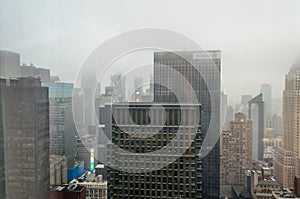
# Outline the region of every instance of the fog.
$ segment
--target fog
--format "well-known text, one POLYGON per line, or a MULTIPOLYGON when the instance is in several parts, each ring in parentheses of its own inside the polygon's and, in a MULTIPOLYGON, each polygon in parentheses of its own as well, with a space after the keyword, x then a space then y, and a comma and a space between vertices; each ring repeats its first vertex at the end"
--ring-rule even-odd
POLYGON ((274 98, 281 97, 284 84, 284 76, 300 52, 300 1, 296 0, 285 1, 263 0, 250 1, 234 0, 219 1, 213 0, 202 1, 196 0, 182 1, 172 0, 132 1, 128 0, 108 1, 47 0, 43 1, 35 0, 18 1, 14 0, 0 0, 0 48, 17 52, 21 54, 22 62, 35 64, 42 67, 50 68, 52 74, 59 75, 62 81, 73 82, 83 62, 92 51, 104 41, 121 32, 144 27, 154 27, 170 29, 190 37, 205 49, 218 49, 222 51, 222 75, 224 88, 229 97, 229 104, 240 102, 241 94, 257 94, 261 84, 267 83, 272 85, 274 98))

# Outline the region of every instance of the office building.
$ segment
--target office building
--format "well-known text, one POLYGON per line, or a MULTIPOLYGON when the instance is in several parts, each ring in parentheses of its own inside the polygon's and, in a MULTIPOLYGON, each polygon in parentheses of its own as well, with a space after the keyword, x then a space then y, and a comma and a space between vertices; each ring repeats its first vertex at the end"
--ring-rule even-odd
POLYGON ((272 116, 272 86, 269 84, 264 84, 260 86, 260 92, 261 92, 263 96, 263 100, 265 103, 265 116, 269 118, 272 116))
POLYGON ((252 95, 247 94, 243 95, 242 96, 240 110, 237 111, 244 113, 245 114, 247 118, 249 118, 248 111, 248 102, 252 99, 252 95))
POLYGON ((281 185, 284 188, 292 188, 294 187, 295 167, 295 158, 292 151, 288 151, 283 148, 279 147, 277 147, 274 156, 274 175, 276 179, 281 185))
POLYGON ((21 75, 23 77, 33 77, 40 78, 42 83, 42 84, 47 85, 49 82, 50 84, 50 70, 48 69, 37 67, 33 64, 28 65, 24 64, 23 63, 20 67, 21 75))
MULTIPOLYGON (((102 134, 99 134, 97 138, 98 140, 98 161, 104 164, 107 162, 107 149, 106 136, 110 141, 112 137, 112 119, 111 104, 106 104, 104 107, 103 105, 99 107, 99 125, 101 133, 102 134)), ((103 171, 101 174, 106 181, 107 179, 107 167, 106 167, 101 171, 103 171)))
POLYGON ((119 73, 118 73, 111 76, 111 83, 110 87, 112 87, 113 88, 112 93, 113 96, 117 96, 122 100, 120 101, 125 101, 126 99, 126 78, 119 73))
POLYGON ((75 115, 75 118, 78 123, 79 121, 79 116, 82 117, 80 120, 82 119, 80 126, 83 128, 78 131, 85 131, 85 133, 88 129, 88 126, 93 125, 95 124, 93 112, 95 107, 95 104, 93 104, 95 96, 97 85, 96 76, 95 74, 90 72, 81 77, 81 82, 80 88, 75 88, 74 91, 74 99, 76 102, 76 109, 80 109, 80 112, 76 111, 75 113, 79 113, 75 115))
POLYGON ((67 183, 67 160, 64 156, 54 155, 50 155, 50 186, 65 184, 67 183))
POLYGON ((75 136, 76 134, 76 130, 73 118, 72 111, 72 98, 73 84, 69 83, 50 83, 49 86, 49 92, 50 114, 50 154, 65 156, 67 158, 68 166, 69 168, 73 167, 75 162, 76 146, 76 140, 75 136))
POLYGON ((300 127, 299 123, 300 105, 299 85, 300 77, 300 64, 298 59, 291 67, 288 74, 286 74, 285 79, 285 89, 283 92, 283 106, 282 119, 283 141, 283 148, 277 148, 276 153, 274 159, 274 168, 275 176, 279 183, 285 188, 293 188, 294 177, 296 176, 299 177, 300 173, 300 163, 299 159, 300 155, 300 127))
POLYGON ((271 121, 272 113, 272 89, 271 85, 267 84, 262 84, 260 88, 260 93, 261 91, 263 98, 264 103, 265 101, 265 125, 266 127, 270 127, 270 125, 269 125, 271 121))
POLYGON ((87 135, 81 139, 81 138, 78 138, 77 141, 77 147, 76 160, 81 162, 82 160, 84 163, 84 170, 87 170, 87 172, 90 168, 90 151, 88 150, 89 146, 85 146, 85 142, 82 139, 96 139, 94 138, 96 137, 87 135))
POLYGON ((221 61, 221 52, 217 50, 213 51, 196 51, 174 52, 154 52, 154 102, 170 102, 187 101, 189 102, 197 100, 201 105, 201 121, 202 139, 209 137, 205 141, 205 147, 202 147, 202 154, 209 154, 204 156, 203 160, 202 197, 205 198, 219 198, 220 182, 219 174, 220 172, 220 145, 219 141, 220 131, 220 83, 221 61), (180 78, 172 71, 175 71, 185 78, 180 78), (191 85, 192 89, 185 83, 183 79, 185 79, 191 85), (197 99, 193 99, 192 93, 195 93, 197 99), (177 97, 173 94, 177 92, 177 97))
POLYGON ((112 104, 112 113, 113 117, 112 128, 112 143, 127 151, 119 150, 111 150, 108 146, 108 163, 114 167, 109 169, 108 191, 108 197, 117 199, 130 198, 134 199, 151 198, 188 198, 193 199, 202 197, 202 161, 198 154, 201 147, 201 134, 199 120, 199 104, 195 104, 159 103, 138 103, 122 104, 112 104), (170 147, 165 153, 155 152, 166 145, 170 147), (124 114, 128 108, 132 119, 133 123, 124 114), (153 115, 150 126, 150 117, 148 117, 150 109, 153 115), (165 111, 165 122, 161 124, 162 118, 165 111), (134 132, 138 135, 130 135, 125 132, 134 132), (126 152, 137 154, 132 156, 126 152), (174 144, 168 143, 175 140, 174 144))
POLYGON ((40 80, 33 78, 13 78, 9 79, 0 79, 1 93, 2 125, 0 134, 2 138, 1 148, 0 150, 2 154, 0 163, 1 167, 1 194, 5 193, 5 198, 12 198, 16 199, 29 198, 35 199, 48 198, 50 194, 49 189, 50 182, 49 159, 49 111, 48 88, 42 87, 40 80), (4 182, 5 188, 3 186, 4 182))
POLYGON ((246 177, 245 172, 252 168, 252 121, 247 119, 243 113, 235 113, 235 119, 230 121, 230 132, 222 132, 221 139, 221 183, 228 185, 245 185, 246 181, 246 177))
POLYGON ((19 77, 21 73, 20 72, 20 55, 17 53, 12 52, 3 50, 0 50, 0 77, 5 78, 15 77, 19 77))
POLYGON ((263 137, 264 139, 264 102, 261 93, 253 98, 248 102, 249 114, 248 112, 249 117, 253 122, 252 144, 252 159, 256 161, 263 160, 264 148, 263 137))

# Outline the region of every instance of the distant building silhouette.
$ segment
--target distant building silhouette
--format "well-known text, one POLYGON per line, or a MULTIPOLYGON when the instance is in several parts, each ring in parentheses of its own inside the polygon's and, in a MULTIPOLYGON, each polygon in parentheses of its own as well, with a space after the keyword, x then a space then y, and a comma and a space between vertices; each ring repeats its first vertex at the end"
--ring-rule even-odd
POLYGON ((252 99, 252 95, 248 95, 248 94, 246 95, 242 95, 241 104, 240 109, 236 111, 244 113, 247 118, 249 118, 248 111, 248 102, 252 99))
POLYGON ((0 50, 0 77, 5 78, 16 77, 20 77, 21 73, 20 72, 20 55, 17 53, 12 52, 3 50, 0 50))
POLYGON ((20 67, 21 72, 21 76, 24 77, 33 77, 40 78, 43 85, 50 83, 50 70, 48 69, 37 67, 32 64, 29 65, 23 64, 20 67))
POLYGON ((271 127, 272 113, 272 89, 271 85, 267 84, 262 84, 260 88, 260 92, 262 93, 263 99, 263 100, 265 103, 264 108, 265 106, 265 114, 264 112, 265 120, 265 126, 266 128, 270 128, 271 127))

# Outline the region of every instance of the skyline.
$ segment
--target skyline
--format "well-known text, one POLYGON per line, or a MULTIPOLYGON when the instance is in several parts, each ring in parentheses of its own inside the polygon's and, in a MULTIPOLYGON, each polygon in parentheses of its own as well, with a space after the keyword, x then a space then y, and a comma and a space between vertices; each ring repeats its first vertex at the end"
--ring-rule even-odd
POLYGON ((213 199, 238 198, 251 199, 300 198, 300 11, 300 0, 225 0, 166 0, 162 1, 118 0, 113 1, 95 0, 85 1, 63 0, 29 0, 25 1, 9 0, 0 0, 0 198, 65 199, 73 198, 88 199, 135 199, 150 198, 163 199, 198 198, 213 199))
POLYGON ((82 64, 92 50, 112 36, 128 30, 146 27, 154 27, 170 29, 183 34, 191 38, 202 46, 204 50, 217 49, 222 50, 222 75, 225 91, 228 95, 230 104, 239 103, 241 94, 258 94, 260 85, 266 83, 271 85, 273 89, 273 98, 281 98, 284 85, 284 77, 300 52, 300 24, 299 1, 279 1, 270 3, 274 1, 256 1, 256 3, 249 2, 231 1, 222 2, 216 1, 192 1, 187 5, 182 2, 172 1, 172 9, 165 9, 171 1, 161 2, 156 6, 159 1, 144 2, 132 1, 132 4, 95 1, 94 4, 51 1, 47 1, 47 8, 43 3, 32 0, 15 4, 15 1, 6 1, 0 0, 0 25, 1 29, 0 42, 0 48, 20 53, 22 62, 35 64, 42 67, 50 68, 54 75, 59 75, 62 81, 73 82, 82 64), (183 6, 187 11, 184 16, 179 14, 183 6), (110 10, 116 11, 111 15, 110 10))

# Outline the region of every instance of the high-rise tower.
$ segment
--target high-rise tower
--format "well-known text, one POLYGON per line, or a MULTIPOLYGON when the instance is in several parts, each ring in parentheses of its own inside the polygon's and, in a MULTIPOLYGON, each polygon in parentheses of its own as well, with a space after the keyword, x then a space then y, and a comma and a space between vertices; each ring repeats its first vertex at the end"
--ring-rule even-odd
POLYGON ((262 84, 260 88, 260 93, 261 91, 263 98, 264 103, 265 101, 265 115, 264 113, 265 119, 265 126, 266 128, 270 128, 271 127, 272 111, 272 89, 271 85, 267 84, 262 84))
POLYGON ((248 104, 249 114, 248 112, 249 117, 253 122, 252 144, 252 159, 256 161, 261 160, 263 160, 264 146, 263 140, 264 136, 264 103, 263 98, 261 93, 253 98, 248 102, 249 106, 248 104))
POLYGON ((300 116, 300 60, 297 60, 291 67, 288 74, 286 74, 285 79, 285 89, 283 92, 283 108, 282 119, 283 141, 283 148, 281 148, 276 151, 274 163, 274 171, 276 179, 282 184, 284 188, 293 188, 294 178, 295 176, 300 177, 300 126, 299 122, 300 116))
POLYGON ((51 83, 49 86, 49 92, 50 114, 50 154, 57 155, 66 156, 68 165, 69 168, 74 166, 75 161, 76 147, 76 140, 75 136, 76 134, 76 130, 73 118, 72 111, 72 98, 73 84, 69 83, 51 83))
POLYGON ((170 91, 175 89, 179 94, 191 92, 190 87, 186 87, 178 82, 173 74, 166 70, 166 67, 173 69, 179 73, 188 81, 196 95, 198 101, 201 105, 201 123, 202 137, 203 141, 206 136, 211 136, 209 140, 212 141, 208 147, 203 147, 202 150, 210 150, 209 154, 203 158, 203 180, 202 185, 203 189, 202 198, 219 198, 220 182, 219 174, 220 172, 220 148, 219 144, 220 126, 220 81, 221 59, 221 52, 217 50, 215 51, 195 51, 173 52, 158 52, 154 53, 154 102, 177 102, 183 100, 178 98, 170 91), (212 143, 217 139, 217 143, 212 143))
POLYGON ((5 198, 12 198, 16 199, 27 198, 37 199, 44 198, 49 198, 49 185, 50 181, 49 166, 49 111, 48 88, 42 87, 39 79, 33 78, 13 78, 9 79, 0 79, 1 108, 2 124, 0 130, 1 139, 0 140, 1 154, 0 164, 1 198, 5 193, 5 198))
POLYGON ((3 50, 0 50, 0 77, 6 78, 15 77, 19 77, 20 75, 20 55, 17 53, 12 52, 3 50))
POLYGON ((252 168, 252 121, 247 119, 244 114, 239 112, 235 114, 235 119, 230 121, 230 131, 222 133, 221 142, 221 180, 222 184, 231 185, 244 185, 246 178, 245 171, 252 168))

